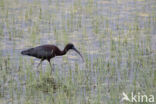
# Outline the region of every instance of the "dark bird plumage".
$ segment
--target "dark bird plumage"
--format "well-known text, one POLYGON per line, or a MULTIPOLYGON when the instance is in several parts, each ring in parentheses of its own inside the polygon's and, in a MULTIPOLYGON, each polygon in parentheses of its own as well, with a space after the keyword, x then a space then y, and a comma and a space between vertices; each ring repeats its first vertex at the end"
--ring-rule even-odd
POLYGON ((28 49, 21 52, 22 55, 26 55, 35 57, 41 59, 41 62, 37 65, 39 66, 42 62, 42 61, 47 60, 49 63, 51 67, 50 59, 56 56, 60 56, 64 55, 71 49, 77 52, 82 58, 83 60, 83 58, 80 52, 76 49, 72 43, 68 43, 65 47, 63 51, 60 50, 57 46, 53 45, 47 45, 49 44, 45 45, 37 46, 38 47, 28 49))

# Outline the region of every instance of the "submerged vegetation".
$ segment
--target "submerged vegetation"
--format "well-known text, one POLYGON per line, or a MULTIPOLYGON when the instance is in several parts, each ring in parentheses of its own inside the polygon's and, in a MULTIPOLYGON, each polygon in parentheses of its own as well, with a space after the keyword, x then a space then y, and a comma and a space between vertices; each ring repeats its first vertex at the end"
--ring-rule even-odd
POLYGON ((49 0, 0 0, 0 78, 0 104, 53 104, 114 104, 129 104, 128 101, 121 102, 123 92, 130 96, 133 91, 134 94, 153 95, 156 97, 156 56, 156 32, 155 28, 156 16, 155 9, 156 1, 154 0, 105 0, 65 0, 67 1, 49 0), (46 60, 37 70, 38 59, 22 56, 20 53, 22 49, 28 48, 43 44, 55 44, 62 49, 69 42, 73 43, 82 52, 85 62, 83 63, 79 56, 73 52, 69 52, 66 56, 53 58, 51 61, 55 70, 51 76, 50 72, 51 70, 46 60))

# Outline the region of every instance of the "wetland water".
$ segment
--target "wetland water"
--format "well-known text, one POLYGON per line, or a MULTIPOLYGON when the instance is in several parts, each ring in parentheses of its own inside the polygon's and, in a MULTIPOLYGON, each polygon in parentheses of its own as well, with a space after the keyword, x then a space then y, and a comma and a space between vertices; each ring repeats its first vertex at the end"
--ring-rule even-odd
MULTIPOLYGON (((53 103, 66 104, 120 104, 121 102, 123 92, 129 95, 133 92, 150 95, 152 94, 156 97, 156 31, 156 0, 0 0, 0 104, 49 104, 53 103), (51 60, 55 71, 52 76, 50 74, 50 67, 47 61, 44 61, 38 69, 36 67, 40 60, 30 57, 22 56, 20 53, 22 50, 44 44, 56 44, 61 50, 69 42, 74 44, 77 49, 82 53, 85 63, 83 63, 81 57, 71 50, 68 54, 62 57, 57 57, 51 60)), ((130 103, 125 101, 124 104, 130 103)))

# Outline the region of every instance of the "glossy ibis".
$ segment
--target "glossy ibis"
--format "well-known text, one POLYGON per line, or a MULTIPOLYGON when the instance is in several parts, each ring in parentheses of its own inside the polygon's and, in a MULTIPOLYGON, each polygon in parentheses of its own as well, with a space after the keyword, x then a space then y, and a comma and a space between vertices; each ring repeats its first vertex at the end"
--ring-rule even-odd
POLYGON ((83 58, 80 52, 76 49, 72 43, 68 43, 65 47, 64 50, 61 51, 57 46, 53 45, 47 45, 49 44, 45 45, 37 46, 38 47, 28 49, 21 52, 22 55, 26 55, 35 57, 39 59, 41 59, 41 60, 37 67, 43 62, 41 61, 47 60, 49 62, 51 69, 52 67, 52 66, 50 62, 50 59, 56 56, 61 56, 66 54, 70 49, 75 51, 81 56, 82 60, 83 58))

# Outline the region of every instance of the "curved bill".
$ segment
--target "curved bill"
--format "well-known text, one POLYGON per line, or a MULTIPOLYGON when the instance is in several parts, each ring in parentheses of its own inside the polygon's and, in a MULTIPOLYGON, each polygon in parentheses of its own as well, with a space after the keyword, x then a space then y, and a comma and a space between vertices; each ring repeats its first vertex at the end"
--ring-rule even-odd
POLYGON ((77 52, 81 57, 84 62, 84 59, 80 52, 74 47, 73 46, 73 50, 77 52))

